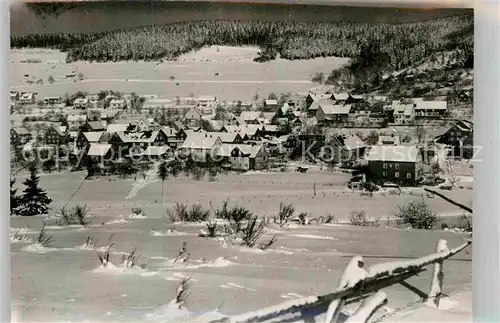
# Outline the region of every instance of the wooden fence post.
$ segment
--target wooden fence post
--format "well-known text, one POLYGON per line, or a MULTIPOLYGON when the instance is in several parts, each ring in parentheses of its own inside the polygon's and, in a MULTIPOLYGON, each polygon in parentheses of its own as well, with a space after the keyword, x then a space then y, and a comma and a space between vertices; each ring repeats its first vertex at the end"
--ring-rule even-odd
POLYGON ((366 323, 379 308, 387 303, 387 297, 386 293, 382 291, 379 291, 363 302, 361 306, 357 309, 355 313, 348 318, 344 323, 366 323))
MULTIPOLYGON (((428 297, 428 301, 432 301, 436 307, 439 307, 439 303, 442 292, 442 288, 444 276, 443 269, 443 261, 439 261, 434 264, 433 273, 429 292, 428 297)), ((446 252, 449 251, 448 245, 446 240, 441 239, 437 242, 436 249, 436 253, 446 252)))

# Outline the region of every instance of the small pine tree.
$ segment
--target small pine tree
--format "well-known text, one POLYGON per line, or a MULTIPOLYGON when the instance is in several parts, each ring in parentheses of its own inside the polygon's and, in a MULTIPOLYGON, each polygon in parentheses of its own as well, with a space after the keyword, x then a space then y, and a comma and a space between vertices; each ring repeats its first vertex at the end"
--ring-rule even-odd
POLYGON ((30 177, 26 179, 23 184, 27 187, 23 190, 23 194, 20 198, 19 215, 26 216, 31 216, 43 214, 47 214, 48 210, 48 206, 53 200, 47 196, 46 192, 39 187, 39 177, 37 174, 37 168, 32 166, 30 168, 30 177))
POLYGON ((14 215, 16 215, 19 207, 20 202, 20 198, 17 194, 17 190, 19 189, 13 187, 16 181, 15 179, 10 179, 10 212, 11 216, 14 215))

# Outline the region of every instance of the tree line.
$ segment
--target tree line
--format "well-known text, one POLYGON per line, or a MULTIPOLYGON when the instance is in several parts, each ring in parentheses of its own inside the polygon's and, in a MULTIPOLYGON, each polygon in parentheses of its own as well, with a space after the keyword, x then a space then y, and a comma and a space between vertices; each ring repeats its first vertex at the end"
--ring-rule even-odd
POLYGON ((215 45, 242 46, 247 45, 260 47, 261 51, 255 60, 260 62, 274 59, 278 57, 291 60, 333 56, 342 57, 358 57, 362 48, 374 43, 383 50, 392 69, 400 69, 408 66, 443 48, 460 46, 467 49, 471 43, 458 36, 473 25, 473 16, 468 14, 419 22, 396 24, 340 22, 272 21, 226 21, 220 20, 183 22, 160 25, 152 25, 135 28, 103 32, 71 34, 67 33, 55 34, 38 34, 22 36, 11 36, 11 47, 16 48, 33 47, 54 48, 67 52, 67 61, 87 60, 101 62, 127 60, 174 60, 180 55, 206 46, 215 45))

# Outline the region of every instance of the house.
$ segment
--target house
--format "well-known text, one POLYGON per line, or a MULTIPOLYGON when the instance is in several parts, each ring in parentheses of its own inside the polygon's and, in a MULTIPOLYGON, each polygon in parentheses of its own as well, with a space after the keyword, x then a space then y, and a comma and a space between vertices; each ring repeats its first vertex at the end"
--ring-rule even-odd
POLYGON ((334 105, 335 103, 335 101, 328 99, 320 99, 322 100, 317 100, 311 103, 311 104, 307 109, 307 114, 310 116, 316 116, 317 111, 320 105, 334 105))
POLYGON ((131 129, 129 128, 134 128, 136 127, 130 124, 120 123, 118 124, 114 123, 112 124, 108 124, 105 131, 111 134, 118 132, 125 132, 129 130, 131 129))
POLYGON ((61 97, 45 97, 43 100, 44 104, 47 105, 58 105, 63 103, 63 98, 61 97))
POLYGON ((114 153, 113 148, 111 144, 95 143, 91 143, 87 152, 86 155, 89 159, 96 163, 99 163, 103 165, 107 162, 110 162, 114 157, 114 153))
POLYGON ((310 106, 315 102, 327 100, 331 100, 332 96, 332 94, 330 93, 309 93, 305 100, 306 104, 306 109, 309 110, 310 106))
POLYGON ((437 118, 441 117, 446 114, 447 110, 447 101, 423 101, 418 100, 415 104, 415 118, 437 118))
POLYGON ((197 102, 198 100, 198 107, 203 108, 213 108, 215 107, 217 103, 217 99, 215 96, 209 95, 205 95, 203 96, 199 96, 197 102))
POLYGON ((73 101, 73 107, 77 109, 86 109, 90 107, 89 99, 87 98, 78 98, 73 101))
POLYGON ((206 132, 211 135, 218 136, 221 140, 223 144, 230 144, 234 143, 234 144, 238 143, 242 144, 244 140, 240 133, 236 132, 206 132))
POLYGON ((142 119, 137 122, 136 131, 142 132, 147 131, 152 131, 161 129, 161 127, 158 122, 155 121, 154 118, 146 118, 142 119))
POLYGON ((76 146, 78 150, 80 150, 84 148, 89 146, 92 143, 96 143, 103 142, 103 135, 106 133, 103 131, 96 131, 94 132, 79 132, 79 133, 76 140, 76 146))
POLYGON ((88 121, 82 126, 81 127, 81 131, 84 132, 106 131, 106 128, 101 122, 97 121, 88 121))
POLYGON ((13 102, 18 102, 20 99, 20 93, 17 91, 10 91, 10 101, 13 102))
POLYGON ((411 124, 414 122, 415 118, 415 109, 413 104, 403 104, 395 102, 394 101, 392 105, 393 111, 393 115, 394 123, 397 124, 402 125, 407 124, 411 124))
POLYGON ((50 126, 45 132, 44 136, 42 140, 44 145, 56 145, 54 146, 67 145, 71 140, 71 138, 67 127, 57 126, 50 126))
POLYGON ((11 128, 10 133, 10 139, 11 143, 17 146, 26 144, 28 142, 32 139, 32 135, 29 131, 29 130, 24 127, 14 127, 16 128, 11 128))
POLYGON ((365 101, 364 97, 361 95, 349 94, 347 99, 346 102, 348 104, 353 104, 363 102, 365 101))
POLYGON ((318 122, 331 123, 345 123, 348 121, 349 115, 351 109, 351 105, 337 105, 339 104, 334 105, 330 103, 323 103, 319 105, 316 115, 318 122))
POLYGON ((36 102, 36 93, 32 92, 25 92, 23 93, 22 93, 19 99, 19 102, 22 104, 35 104, 36 102))
POLYGON ((463 138, 467 136, 472 133, 473 129, 472 124, 461 120, 456 122, 456 123, 443 133, 435 137, 435 142, 445 144, 457 148, 459 148, 461 144, 463 138))
POLYGON ((182 130, 186 130, 188 128, 180 121, 174 121, 172 124, 172 128, 176 131, 178 132, 182 130))
POLYGON ((194 121, 199 120, 201 119, 203 115, 199 109, 195 107, 193 107, 184 115, 185 119, 189 121, 194 121))
POLYGON ((119 159, 123 159, 122 158, 143 150, 150 146, 167 146, 168 139, 164 132, 160 130, 155 131, 135 132, 134 133, 122 132, 117 132, 111 135, 111 137, 108 142, 108 143, 113 145, 115 151, 119 153, 119 159))
POLYGON ((278 108, 278 104, 277 100, 272 100, 268 99, 264 101, 264 107, 268 110, 276 110, 278 108))
POLYGON ((277 136, 284 135, 285 133, 284 128, 278 125, 267 124, 263 126, 262 131, 263 136, 277 136))
POLYGON ((263 130, 263 126, 261 125, 245 125, 239 127, 238 131, 245 141, 246 140, 259 141, 264 135, 263 130))
POLYGON ((377 146, 372 146, 366 157, 368 164, 368 177, 377 184, 382 184, 386 181, 404 186, 417 186, 422 176, 422 158, 418 148, 415 146, 389 145, 381 145, 377 146))
POLYGON ((203 160, 210 155, 211 156, 217 156, 216 153, 217 149, 223 144, 219 136, 211 134, 207 132, 189 132, 186 139, 180 148, 181 154, 185 156, 190 156, 194 159, 203 160))
POLYGON ((349 94, 347 93, 332 93, 331 99, 336 102, 337 105, 342 105, 347 104, 347 102, 349 98, 349 94))
POLYGON ((242 119, 245 123, 246 124, 259 124, 263 123, 263 119, 265 119, 265 117, 263 113, 259 111, 243 111, 242 113, 241 111, 240 119, 242 119))
POLYGON ((339 164, 344 167, 351 167, 355 164, 358 159, 363 158, 365 153, 366 147, 365 143, 356 135, 352 134, 348 135, 340 135, 333 137, 330 144, 331 152, 325 151, 322 153, 328 154, 323 156, 323 158, 328 160, 339 164))
POLYGON ((269 159, 268 154, 263 144, 222 144, 217 151, 217 155, 219 158, 223 158, 223 162, 229 163, 231 165, 231 169, 236 170, 260 170, 268 168, 269 159))
POLYGON ((186 134, 184 130, 176 131, 174 128, 170 127, 163 127, 159 130, 164 133, 167 139, 167 145, 173 149, 175 149, 179 147, 184 141, 186 137, 186 134))
POLYGON ((126 101, 123 99, 111 99, 111 100, 109 104, 109 108, 112 109, 124 109, 126 106, 126 101))
POLYGON ((67 121, 68 127, 70 131, 76 131, 78 130, 87 123, 87 115, 73 114, 67 116, 67 121))
POLYGON ((391 136, 384 136, 382 135, 378 137, 378 140, 377 145, 400 145, 400 137, 398 136, 393 135, 391 136))
POLYGON ((268 124, 273 122, 275 116, 275 112, 262 112, 264 119, 263 117, 263 122, 264 124, 268 124))

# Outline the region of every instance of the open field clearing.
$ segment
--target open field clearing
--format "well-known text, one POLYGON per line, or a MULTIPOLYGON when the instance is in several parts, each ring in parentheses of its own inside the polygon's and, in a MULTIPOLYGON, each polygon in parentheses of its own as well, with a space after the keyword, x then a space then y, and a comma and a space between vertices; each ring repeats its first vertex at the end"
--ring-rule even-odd
MULTIPOLYGON (((396 195, 375 193, 373 197, 363 196, 358 192, 344 188, 349 178, 347 174, 318 171, 304 174, 292 172, 288 173, 250 173, 246 175, 229 174, 219 176, 215 183, 205 180, 198 182, 182 175, 177 178, 169 178, 165 181, 164 194, 164 206, 160 205, 161 197, 161 181, 156 179, 138 190, 134 188, 142 178, 138 176, 136 181, 132 179, 104 178, 86 180, 68 205, 87 203, 93 211, 103 215, 115 216, 128 214, 132 207, 142 207, 150 218, 160 218, 166 215, 166 208, 178 203, 191 204, 200 203, 209 209, 210 203, 217 209, 224 200, 229 199, 231 203, 247 207, 256 214, 262 216, 278 212, 279 202, 292 203, 298 212, 308 212, 314 217, 333 215, 339 221, 347 221, 352 211, 365 211, 367 217, 374 219, 379 218, 384 226, 386 219, 396 211, 398 205, 402 205, 411 200, 425 199, 432 210, 444 216, 461 215, 463 211, 438 198, 422 197, 423 189, 413 189, 401 195, 396 195), (314 188, 316 184, 316 197, 314 197, 314 188)), ((56 211, 65 204, 82 182, 86 172, 41 175, 40 184, 54 201, 50 206, 56 211)), ((470 188, 445 191, 446 195, 467 205, 472 202, 472 192, 470 178, 464 178, 462 182, 470 188)), ((15 184, 21 188, 24 177, 20 174, 15 184)))
MULTIPOLYGON (((112 218, 104 212, 92 212, 92 224, 89 228, 68 227, 60 229, 49 225, 48 232, 54 237, 50 248, 33 249, 20 241, 11 245, 13 322, 62 321, 137 322, 142 321, 169 322, 161 319, 161 307, 170 301, 183 277, 192 276, 186 306, 197 313, 216 309, 225 314, 234 314, 281 302, 291 298, 329 292, 334 288, 351 254, 363 254, 367 265, 382 262, 421 256, 432 251, 438 238, 445 238, 452 247, 463 243, 464 235, 434 231, 422 231, 332 226, 309 226, 276 231, 278 242, 266 251, 236 247, 223 248, 218 241, 196 237, 203 225, 173 225, 174 233, 160 235, 153 232, 168 229, 161 219, 148 218, 109 222, 112 218), (121 254, 136 249, 141 256, 139 263, 147 263, 147 268, 128 271, 110 268, 100 268, 95 250, 81 248, 88 236, 95 237, 96 249, 114 243, 110 261, 119 265, 121 254), (183 264, 171 264, 184 240, 191 259, 183 264)), ((446 262, 444 292, 448 294, 470 288, 471 276, 470 248, 446 262)), ((11 220, 11 228, 20 228, 22 233, 35 239, 43 217, 16 217, 11 220)), ((402 287, 395 286, 387 290, 389 298, 388 308, 396 309, 417 298, 402 287)), ((430 271, 408 281, 424 291, 428 288, 430 271)))
POLYGON ((253 62, 248 53, 256 49, 226 47, 219 52, 211 48, 180 57, 179 62, 164 62, 160 64, 156 62, 89 63, 81 62, 64 64, 65 54, 56 51, 12 50, 11 55, 11 88, 20 91, 34 91, 39 93, 38 97, 53 96, 62 96, 66 93, 73 93, 77 91, 98 92, 104 89, 141 94, 156 94, 166 97, 213 94, 224 100, 251 100, 256 92, 262 97, 267 97, 271 92, 280 93, 305 93, 312 87, 311 78, 316 72, 330 73, 332 69, 339 68, 349 60, 342 58, 323 58, 301 61, 292 61, 280 60, 264 63, 253 62), (85 80, 76 83, 71 79, 66 79, 64 75, 74 73, 83 73, 85 80), (33 80, 43 79, 44 84, 27 85, 26 80, 26 73, 33 80), (21 63, 21 60, 31 59, 40 59, 42 63, 21 63), (55 83, 51 84, 47 81, 49 76, 54 77, 55 83), (235 60, 227 60, 228 55, 236 56, 235 60))

